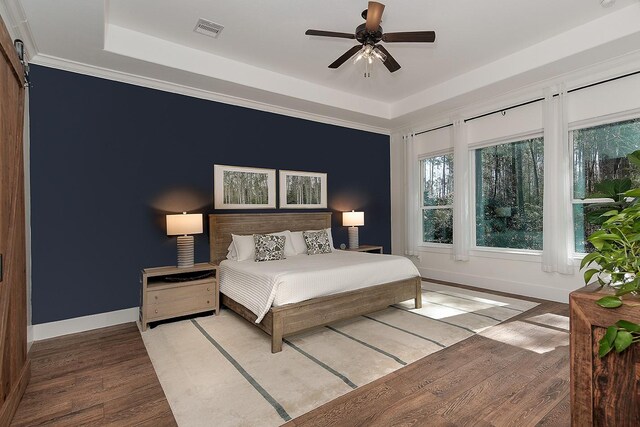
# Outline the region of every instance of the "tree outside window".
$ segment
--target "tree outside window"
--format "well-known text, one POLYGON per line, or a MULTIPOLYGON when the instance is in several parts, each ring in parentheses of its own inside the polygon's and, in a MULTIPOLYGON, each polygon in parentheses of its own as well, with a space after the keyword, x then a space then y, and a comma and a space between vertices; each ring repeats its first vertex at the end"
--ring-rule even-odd
POLYGON ((598 217, 601 210, 611 203, 619 200, 625 187, 640 185, 640 171, 631 167, 626 155, 640 149, 640 118, 625 121, 591 127, 572 131, 570 137, 573 147, 573 209, 575 244, 575 252, 580 253, 592 252, 593 248, 586 238, 599 228, 598 217))
POLYGON ((426 158, 420 160, 421 186, 422 226, 423 242, 429 243, 452 244, 453 240, 453 154, 450 153, 426 158))
POLYGON ((543 242, 543 211, 544 155, 543 137, 539 137, 515 142, 496 145, 475 150, 476 245, 482 247, 542 250, 543 242))

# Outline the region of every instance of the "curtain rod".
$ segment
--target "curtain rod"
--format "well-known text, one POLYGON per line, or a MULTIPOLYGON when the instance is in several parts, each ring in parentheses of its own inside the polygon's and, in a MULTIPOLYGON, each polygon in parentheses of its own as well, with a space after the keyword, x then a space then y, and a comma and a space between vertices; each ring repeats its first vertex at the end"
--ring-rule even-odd
MULTIPOLYGON (((519 104, 496 110, 476 116, 464 120, 465 123, 474 120, 498 113, 506 111, 538 102, 542 101, 546 98, 539 98, 528 101, 519 104)), ((575 92, 602 84, 628 77, 635 75, 640 74, 640 70, 625 74, 615 77, 589 84, 568 90, 567 93, 571 93, 575 92)), ((415 133, 414 135, 418 135, 434 131, 453 126, 453 122, 445 125, 415 133)), ((553 96, 554 97, 560 96, 556 92, 553 96)))

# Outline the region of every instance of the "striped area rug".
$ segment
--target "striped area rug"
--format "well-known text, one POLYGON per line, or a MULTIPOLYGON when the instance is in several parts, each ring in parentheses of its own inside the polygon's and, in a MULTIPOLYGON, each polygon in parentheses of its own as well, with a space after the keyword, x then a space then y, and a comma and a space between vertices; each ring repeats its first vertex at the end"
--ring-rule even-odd
POLYGON ((423 308, 414 310, 411 300, 369 315, 337 323, 287 338, 281 353, 270 353, 270 337, 229 310, 223 310, 218 317, 211 316, 160 325, 143 333, 144 342, 178 424, 183 427, 220 425, 225 426, 277 426, 354 389, 415 361, 490 328, 537 305, 531 302, 453 287, 423 282, 423 308))

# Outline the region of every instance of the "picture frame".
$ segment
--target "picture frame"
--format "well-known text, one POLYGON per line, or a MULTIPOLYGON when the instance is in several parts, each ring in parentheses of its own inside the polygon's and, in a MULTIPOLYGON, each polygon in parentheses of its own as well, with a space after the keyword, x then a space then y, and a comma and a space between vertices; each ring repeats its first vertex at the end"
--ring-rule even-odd
POLYGON ((279 170, 279 207, 285 209, 304 209, 327 208, 327 174, 325 173, 283 170, 279 170))
POLYGON ((214 164, 214 209, 267 209, 276 207, 276 170, 272 169, 232 166, 214 164))

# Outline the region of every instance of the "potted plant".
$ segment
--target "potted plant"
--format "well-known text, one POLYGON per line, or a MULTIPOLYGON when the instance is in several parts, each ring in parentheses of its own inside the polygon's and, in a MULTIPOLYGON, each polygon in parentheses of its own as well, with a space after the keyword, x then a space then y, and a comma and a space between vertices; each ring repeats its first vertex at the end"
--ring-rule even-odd
MULTIPOLYGON (((618 308, 625 303, 640 305, 640 301, 632 302, 628 296, 640 294, 640 188, 635 188, 623 192, 621 197, 615 199, 620 202, 621 209, 611 209, 600 214, 602 221, 601 228, 589 236, 588 241, 592 243, 595 251, 585 256, 581 263, 581 269, 594 266, 584 271, 584 278, 586 285, 595 277, 600 286, 613 288, 616 293, 600 298, 596 303, 602 307, 612 309, 618 308)), ((636 342, 640 342, 640 325, 626 320, 619 320, 616 324, 608 327, 605 335, 599 342, 599 356, 603 357, 613 350, 620 353, 636 342)), ((640 149, 628 155, 630 163, 640 167, 640 149)))

